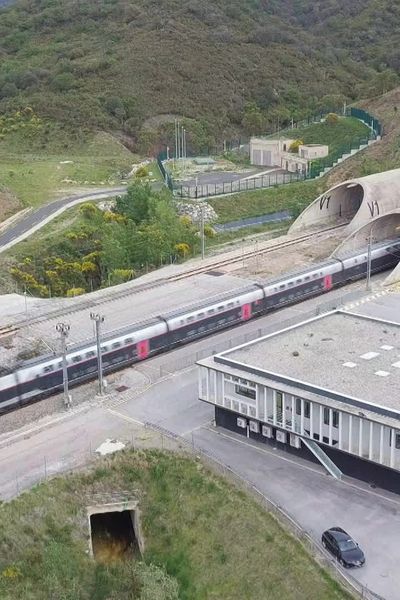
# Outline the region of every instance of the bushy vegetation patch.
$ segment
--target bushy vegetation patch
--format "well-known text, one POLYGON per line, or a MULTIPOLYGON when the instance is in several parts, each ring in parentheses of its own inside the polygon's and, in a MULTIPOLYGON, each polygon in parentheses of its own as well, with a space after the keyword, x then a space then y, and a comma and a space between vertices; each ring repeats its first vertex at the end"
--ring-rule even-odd
POLYGON ((61 220, 62 228, 54 236, 54 224, 48 227, 47 232, 42 232, 38 239, 22 244, 17 252, 17 262, 10 269, 11 274, 20 287, 36 296, 74 296, 106 286, 125 282, 142 273, 166 263, 184 258, 194 252, 199 243, 196 231, 188 218, 178 218, 169 191, 154 192, 148 184, 136 183, 129 187, 127 194, 116 198, 115 205, 108 210, 101 210, 93 203, 85 203, 75 210, 76 218, 71 221, 61 220))
POLYGON ((228 600, 350 600, 349 595, 324 571, 319 567, 301 545, 278 524, 275 519, 245 494, 209 472, 201 463, 178 455, 151 451, 136 451, 101 460, 98 466, 86 474, 68 476, 37 487, 9 503, 0 505, 0 597, 4 600, 26 599, 39 600, 199 600, 209 599, 228 600), (103 497, 120 490, 139 500, 145 547, 144 560, 137 562, 124 561, 97 565, 88 555, 88 526, 86 509, 95 494, 103 497))

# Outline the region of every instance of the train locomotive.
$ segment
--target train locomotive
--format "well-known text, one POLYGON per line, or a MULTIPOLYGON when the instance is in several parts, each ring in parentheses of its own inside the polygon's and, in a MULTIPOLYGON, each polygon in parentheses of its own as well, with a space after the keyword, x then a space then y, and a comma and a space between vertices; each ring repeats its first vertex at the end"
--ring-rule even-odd
MULTIPOLYGON (((365 250, 347 255, 341 259, 333 258, 294 273, 288 274, 261 284, 255 283, 235 291, 204 301, 200 304, 182 308, 130 326, 103 337, 101 346, 104 372, 109 373, 173 348, 270 312, 282 307, 325 292, 366 275, 368 256, 365 250)), ((17 369, 0 377, 0 414, 10 411, 60 391, 63 387, 62 359, 49 354, 21 363, 17 369)), ((69 385, 77 385, 97 376, 97 354, 94 340, 69 348, 67 356, 69 385)), ((387 240, 371 247, 371 273, 386 270, 396 265, 400 257, 400 242, 396 240, 387 240)))

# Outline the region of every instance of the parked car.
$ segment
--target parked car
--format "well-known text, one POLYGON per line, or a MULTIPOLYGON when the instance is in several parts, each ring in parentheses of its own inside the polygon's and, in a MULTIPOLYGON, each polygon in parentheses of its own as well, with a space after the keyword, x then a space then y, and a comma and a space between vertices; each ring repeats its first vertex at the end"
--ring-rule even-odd
POLYGON ((354 541, 348 533, 339 527, 332 527, 324 532, 322 535, 322 544, 345 568, 363 566, 365 562, 365 556, 358 543, 354 541))

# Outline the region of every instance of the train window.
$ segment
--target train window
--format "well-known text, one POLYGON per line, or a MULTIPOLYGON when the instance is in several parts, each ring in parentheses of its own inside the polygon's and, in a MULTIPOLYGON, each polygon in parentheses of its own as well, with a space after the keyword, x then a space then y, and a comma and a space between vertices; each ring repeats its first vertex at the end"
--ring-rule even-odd
POLYGON ((280 288, 281 290, 285 288, 285 284, 281 284, 283 285, 280 285, 280 288))
POLYGON ((116 342, 112 344, 112 347, 113 349, 118 348, 122 345, 121 344, 120 342, 116 342))
POLYGON ((289 281, 288 284, 289 287, 291 287, 295 284, 294 283, 293 281, 289 281))
POLYGON ((224 309, 224 307, 225 306, 221 305, 217 307, 217 310, 220 311, 224 309))
POLYGON ((57 364, 57 368, 60 369, 62 368, 62 361, 61 361, 57 364))
POLYGON ((304 280, 306 281, 310 280, 310 276, 305 276, 304 280))
POLYGON ((198 316, 197 314, 198 318, 203 318, 204 316, 204 312, 199 313, 198 316))
POLYGON ((80 362, 81 358, 81 356, 79 355, 72 357, 72 361, 73 363, 77 363, 80 362))
POLYGON ((298 284, 302 282, 302 279, 297 279, 297 282, 296 283, 298 284))
POLYGON ((90 352, 86 352, 86 358, 94 358, 92 357, 96 356, 96 354, 97 353, 93 352, 93 350, 90 350, 90 352))
POLYGON ((133 338, 126 338, 124 341, 124 342, 126 345, 134 343, 133 342, 133 338))
POLYGON ((212 308, 208 310, 207 313, 210 314, 214 313, 214 309, 212 308))
POLYGON ((53 365, 49 365, 45 367, 44 366, 43 372, 46 373, 52 372, 54 370, 53 365))
POLYGON ((233 307, 234 306, 234 302, 229 302, 227 306, 229 307, 233 307))
POLYGON ((313 276, 314 279, 318 278, 318 273, 314 273, 313 276))
POLYGON ((187 319, 188 322, 191 322, 195 320, 195 318, 192 314, 192 316, 189 316, 187 319))
POLYGON ((101 346, 101 350, 102 352, 106 352, 108 351, 108 347, 106 346, 101 346))

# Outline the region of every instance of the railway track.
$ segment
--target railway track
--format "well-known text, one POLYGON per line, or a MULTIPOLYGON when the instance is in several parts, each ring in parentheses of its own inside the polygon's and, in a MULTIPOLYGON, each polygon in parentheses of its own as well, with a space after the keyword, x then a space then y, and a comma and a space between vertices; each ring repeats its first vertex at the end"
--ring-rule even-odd
MULTIPOLYGON (((229 265, 239 263, 254 257, 274 252, 274 251, 290 247, 306 241, 340 229, 347 225, 347 223, 342 223, 337 225, 301 235, 289 240, 282 241, 268 247, 253 249, 235 256, 229 257, 204 264, 192 269, 166 277, 161 278, 156 281, 143 284, 130 289, 126 289, 112 292, 112 288, 110 288, 110 293, 100 298, 93 298, 89 300, 78 303, 70 308, 65 308, 56 309, 45 314, 15 322, 12 326, 3 328, 4 329, 11 329, 15 332, 22 328, 62 316, 64 318, 68 315, 84 309, 92 309, 99 305, 115 301, 121 298, 138 294, 144 291, 161 287, 169 283, 190 278, 190 277, 211 271, 215 271, 229 265)), ((0 329, 0 336, 2 335, 2 327, 0 329)))

